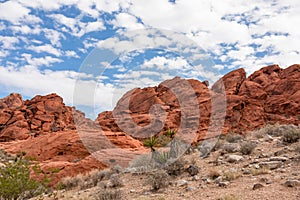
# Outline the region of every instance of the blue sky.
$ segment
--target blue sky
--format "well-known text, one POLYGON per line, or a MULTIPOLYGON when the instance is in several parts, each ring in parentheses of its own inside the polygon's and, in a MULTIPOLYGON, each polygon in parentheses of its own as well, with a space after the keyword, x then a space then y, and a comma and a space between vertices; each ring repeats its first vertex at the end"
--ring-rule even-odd
POLYGON ((154 86, 164 80, 177 76, 188 78, 195 78, 212 82, 233 69, 244 67, 248 74, 264 66, 271 64, 278 64, 284 68, 299 62, 300 31, 298 27, 300 20, 300 0, 255 0, 251 1, 237 0, 176 0, 171 1, 163 0, 117 0, 113 1, 103 0, 55 0, 51 1, 39 0, 0 0, 0 98, 6 96, 12 92, 21 93, 25 100, 39 94, 43 95, 55 92, 64 98, 66 104, 75 106, 85 111, 88 116, 93 118, 99 112, 112 109, 119 98, 126 90, 136 87, 154 86))

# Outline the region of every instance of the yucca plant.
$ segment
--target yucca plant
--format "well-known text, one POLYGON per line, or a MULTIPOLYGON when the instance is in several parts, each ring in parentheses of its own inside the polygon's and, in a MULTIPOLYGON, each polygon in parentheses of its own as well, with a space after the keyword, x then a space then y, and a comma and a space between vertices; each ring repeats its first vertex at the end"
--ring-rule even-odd
POLYGON ((176 131, 175 129, 169 129, 165 132, 164 136, 165 135, 171 138, 172 139, 175 137, 176 131))
POLYGON ((151 136, 151 137, 145 140, 143 144, 145 145, 143 146, 150 148, 152 152, 156 152, 155 151, 154 147, 158 144, 158 140, 155 136, 151 136))

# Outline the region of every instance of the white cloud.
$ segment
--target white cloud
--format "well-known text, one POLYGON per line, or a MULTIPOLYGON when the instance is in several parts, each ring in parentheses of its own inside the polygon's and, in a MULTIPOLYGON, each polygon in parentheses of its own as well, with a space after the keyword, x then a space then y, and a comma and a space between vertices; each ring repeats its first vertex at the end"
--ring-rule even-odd
POLYGON ((74 35, 77 35, 79 37, 80 37, 90 32, 99 31, 104 30, 105 28, 105 27, 102 21, 98 20, 99 21, 91 22, 83 23, 79 23, 80 29, 80 31, 79 32, 74 35))
POLYGON ((7 1, 3 3, 0 3, 0 19, 9 21, 10 22, 13 24, 19 24, 22 22, 31 23, 33 24, 41 22, 41 20, 40 18, 30 14, 30 9, 27 8, 19 3, 15 1, 7 1))
POLYGON ((80 37, 90 32, 103 30, 106 28, 100 18, 96 21, 90 22, 81 22, 79 17, 77 18, 66 17, 65 15, 61 14, 52 14, 48 16, 53 19, 59 24, 62 26, 64 26, 60 29, 64 32, 66 32, 75 36, 80 37))
POLYGON ((68 28, 70 29, 68 30, 71 30, 73 34, 77 33, 78 32, 78 28, 77 26, 78 20, 74 18, 66 17, 65 15, 61 14, 52 14, 48 16, 53 19, 58 23, 68 28))
POLYGON ((63 62, 63 60, 49 56, 42 57, 36 58, 32 58, 32 56, 33 55, 29 54, 24 53, 23 55, 22 53, 22 57, 21 59, 25 60, 29 65, 37 67, 42 66, 50 66, 54 63, 58 63, 63 62))
POLYGON ((28 7, 36 9, 40 9, 48 11, 57 10, 62 6, 65 5, 70 5, 75 4, 79 1, 77 0, 66 0, 68 1, 60 0, 53 0, 49 1, 41 0, 18 0, 19 2, 20 3, 25 6, 28 7))
POLYGON ((5 30, 6 29, 6 25, 2 22, 0 22, 0 31, 5 30))
POLYGON ((6 86, 7 90, 11 91, 20 92, 24 95, 32 97, 36 95, 45 95, 51 93, 56 93, 63 97, 64 101, 69 105, 73 104, 75 99, 76 105, 81 105, 88 106, 93 108, 94 106, 101 107, 102 110, 108 110, 112 109, 113 95, 115 89, 112 85, 99 82, 100 83, 90 80, 80 80, 91 76, 84 74, 72 71, 54 71, 50 70, 42 71, 38 70, 37 68, 32 66, 28 66, 22 67, 18 69, 14 67, 6 67, 0 66, 0 85, 6 86), (75 90, 74 90, 76 86, 78 94, 74 94, 75 90), (92 89, 92 93, 88 93, 92 89), (86 93, 89 96, 85 96, 86 93), (72 98, 76 97, 76 99, 72 98))
POLYGON ((9 28, 15 33, 30 34, 40 34, 41 30, 40 27, 36 26, 32 28, 32 27, 27 26, 29 25, 19 25, 17 26, 10 26, 9 28))
POLYGON ((152 68, 161 70, 176 69, 184 70, 192 67, 187 63, 187 61, 179 57, 171 58, 167 58, 159 56, 157 56, 149 60, 147 60, 142 64, 141 68, 152 68))
POLYGON ((45 37, 49 40, 52 45, 59 47, 61 47, 61 43, 60 41, 61 39, 65 39, 66 38, 63 34, 63 33, 57 31, 52 29, 44 28, 43 31, 45 33, 45 37))
POLYGON ((135 16, 133 16, 127 13, 120 13, 115 16, 116 19, 111 22, 115 27, 122 27, 128 29, 126 30, 130 30, 141 29, 145 27, 140 23, 139 24, 135 16))
POLYGON ((19 39, 15 37, 5 36, 1 36, 0 34, 0 43, 2 43, 2 44, 1 48, 4 49, 13 49, 17 48, 15 46, 15 44, 19 43, 19 39))
POLYGON ((30 50, 31 50, 37 53, 45 53, 52 54, 58 57, 61 56, 61 51, 59 49, 55 48, 52 46, 48 44, 44 44, 46 45, 34 46, 30 46, 26 48, 30 50))
POLYGON ((29 14, 30 10, 27 8, 14 1, 7 1, 3 3, 0 3, 0 19, 9 21, 14 24, 18 23, 20 20, 25 19, 25 17, 29 14))
POLYGON ((9 53, 9 52, 4 50, 0 50, 0 57, 5 57, 10 54, 9 53))
POLYGON ((281 59, 281 56, 286 56, 286 63, 292 64, 299 59, 298 48, 300 44, 300 33, 299 28, 294 24, 298 24, 299 18, 300 2, 292 0, 285 1, 281 0, 274 2, 256 0, 252 1, 208 1, 202 0, 178 1, 174 4, 164 1, 154 0, 150 2, 145 0, 134 0, 127 10, 132 15, 140 18, 146 27, 151 27, 165 29, 182 32, 186 34, 203 48, 208 50, 215 54, 215 58, 225 61, 232 59, 237 59, 240 67, 253 68, 253 65, 248 65, 247 59, 251 59, 255 49, 249 46, 255 42, 262 49, 271 45, 273 46, 275 52, 280 52, 280 54, 270 54, 265 57, 261 58, 261 62, 267 64, 272 59, 276 62, 281 59), (270 32, 287 34, 284 36, 264 36, 257 40, 253 35, 263 35, 270 32), (221 43, 231 46, 238 44, 239 49, 231 49, 228 56, 221 43))
POLYGON ((67 50, 66 52, 65 50, 65 56, 69 57, 78 58, 79 58, 79 57, 76 52, 71 50, 67 50))
POLYGON ((105 29, 105 26, 104 26, 102 21, 97 21, 93 22, 88 22, 85 28, 86 29, 86 33, 92 32, 95 31, 99 31, 105 29))

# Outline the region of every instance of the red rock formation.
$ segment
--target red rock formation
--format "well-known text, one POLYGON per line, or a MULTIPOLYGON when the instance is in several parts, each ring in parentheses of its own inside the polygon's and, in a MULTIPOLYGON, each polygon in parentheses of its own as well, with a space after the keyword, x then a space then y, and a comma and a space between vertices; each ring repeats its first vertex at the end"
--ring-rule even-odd
MULTIPOLYGON (((213 119, 225 119, 225 123, 222 132, 226 133, 230 131, 241 133, 258 128, 270 122, 287 123, 299 124, 300 120, 300 107, 299 103, 300 99, 300 65, 293 65, 285 69, 281 69, 278 65, 271 65, 255 72, 247 78, 244 69, 237 69, 225 75, 213 85, 211 94, 206 84, 196 80, 187 80, 193 88, 198 101, 200 114, 197 131, 196 140, 204 138, 209 130, 214 128, 214 124, 210 124, 213 119), (222 98, 226 100, 226 115, 218 116, 222 108, 222 98), (216 103, 212 106, 211 95, 220 103, 216 103), (221 95, 222 90, 225 90, 226 97, 221 95), (211 115, 212 109, 214 109, 213 115, 211 115)), ((118 112, 124 112, 124 115, 116 116, 112 116, 115 111, 100 113, 97 119, 104 130, 115 131, 119 132, 123 130, 136 138, 135 128, 140 127, 145 127, 151 123, 151 118, 149 114, 150 108, 156 104, 160 104, 167 114, 167 117, 160 133, 170 128, 179 128, 183 113, 187 109, 180 106, 178 99, 170 89, 163 84, 176 85, 183 84, 184 80, 177 77, 164 82, 157 87, 153 87, 141 89, 136 89, 122 97, 118 103, 118 112), (126 107, 127 101, 129 101, 129 106, 126 107), (131 123, 131 119, 135 124, 131 123)), ((185 97, 191 97, 183 90, 180 96, 185 97)), ((187 113, 191 119, 198 116, 191 116, 191 113, 187 113)), ((220 132, 220 130, 216 130, 215 133, 220 132)))
MULTIPOLYGON (((94 168, 102 169, 109 166, 98 160, 90 154, 102 149, 125 148, 134 151, 144 149, 141 142, 121 132, 118 133, 109 131, 107 132, 100 130, 96 123, 91 120, 85 118, 83 113, 65 105, 61 97, 55 94, 51 94, 46 96, 37 96, 30 100, 23 101, 21 95, 17 94, 13 94, 0 100, 0 148, 5 149, 8 153, 15 154, 22 152, 26 152, 26 156, 30 158, 34 158, 40 165, 43 171, 50 174, 53 169, 60 170, 53 177, 52 184, 58 183, 59 179, 65 176, 72 176, 81 173, 85 173, 94 168)), ((115 159, 122 159, 116 157, 115 159)))
POLYGON ((28 156, 36 158, 45 172, 55 168, 61 169, 55 176, 54 184, 63 176, 86 172, 94 168, 104 168, 113 156, 123 164, 129 161, 131 157, 145 151, 140 140, 152 134, 162 134, 165 130, 174 128, 182 131, 178 134, 186 135, 195 142, 204 138, 232 131, 239 133, 244 133, 262 126, 269 122, 287 124, 299 124, 300 120, 300 65, 294 65, 282 70, 278 65, 271 65, 255 72, 247 78, 244 69, 239 69, 228 73, 213 85, 210 91, 207 82, 201 82, 197 80, 185 80, 178 77, 163 82, 156 87, 131 90, 121 98, 113 111, 106 111, 99 114, 96 123, 85 118, 83 113, 65 105, 61 97, 55 94, 44 96, 37 96, 30 100, 23 101, 20 94, 12 94, 5 98, 0 100, 0 147, 11 153, 26 152, 28 156), (96 160, 91 154, 97 157, 101 162, 96 160), (124 157, 121 152, 127 152, 124 157))

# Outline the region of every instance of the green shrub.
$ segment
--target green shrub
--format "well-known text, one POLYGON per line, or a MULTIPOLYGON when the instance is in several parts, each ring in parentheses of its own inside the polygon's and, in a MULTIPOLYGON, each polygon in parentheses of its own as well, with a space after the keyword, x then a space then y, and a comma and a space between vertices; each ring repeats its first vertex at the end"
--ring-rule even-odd
POLYGON ((41 194, 46 190, 45 183, 41 183, 37 181, 30 178, 30 163, 26 160, 21 157, 14 162, 10 162, 6 163, 6 167, 0 169, 0 199, 21 199, 30 198, 41 194))

